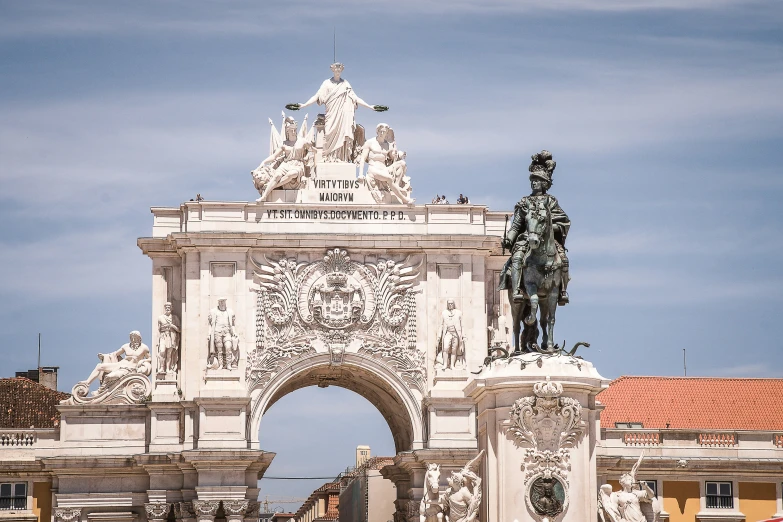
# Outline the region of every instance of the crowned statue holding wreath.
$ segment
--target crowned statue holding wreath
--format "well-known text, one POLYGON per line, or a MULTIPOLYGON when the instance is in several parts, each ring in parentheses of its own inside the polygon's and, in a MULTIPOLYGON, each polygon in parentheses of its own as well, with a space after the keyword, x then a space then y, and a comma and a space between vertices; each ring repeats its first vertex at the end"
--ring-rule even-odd
POLYGON ((290 110, 298 110, 316 103, 325 106, 325 119, 323 156, 326 162, 348 162, 352 161, 356 128, 355 117, 355 111, 358 106, 362 106, 378 112, 389 110, 386 106, 368 104, 354 92, 349 82, 341 76, 345 66, 340 62, 330 65, 334 76, 324 81, 315 95, 303 103, 287 104, 286 108, 290 110))

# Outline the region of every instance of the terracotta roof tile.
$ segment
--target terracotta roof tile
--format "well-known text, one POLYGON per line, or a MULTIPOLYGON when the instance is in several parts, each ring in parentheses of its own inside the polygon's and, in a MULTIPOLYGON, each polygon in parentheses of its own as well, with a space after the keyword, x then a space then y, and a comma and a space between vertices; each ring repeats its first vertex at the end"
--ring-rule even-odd
POLYGON ((602 428, 614 428, 616 423, 641 422, 644 429, 686 429, 783 431, 783 379, 718 378, 698 377, 651 377, 623 376, 612 382, 609 387, 598 395, 598 400, 606 406, 600 418, 602 428))
POLYGON ((7 429, 52 428, 59 425, 60 414, 56 407, 61 400, 68 398, 70 394, 56 391, 26 378, 19 377, 0 379, 0 427, 7 429))

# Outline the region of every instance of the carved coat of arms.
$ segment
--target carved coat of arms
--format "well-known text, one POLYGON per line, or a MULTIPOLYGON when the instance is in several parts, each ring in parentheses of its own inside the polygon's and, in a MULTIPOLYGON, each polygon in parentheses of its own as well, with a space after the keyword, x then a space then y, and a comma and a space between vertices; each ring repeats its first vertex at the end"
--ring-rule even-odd
POLYGON ((526 499, 529 508, 541 520, 553 520, 565 511, 568 505, 568 474, 570 470, 570 448, 576 445, 583 432, 582 423, 582 406, 577 400, 567 397, 562 397, 563 389, 562 384, 548 380, 534 384, 533 390, 535 395, 519 398, 512 407, 510 433, 519 446, 526 447, 525 460, 522 468, 525 473, 526 499))
POLYGON ((353 261, 344 249, 328 250, 320 261, 303 262, 295 258, 253 260, 258 291, 256 322, 256 349, 248 356, 247 381, 251 389, 265 386, 277 371, 299 357, 320 352, 329 352, 331 364, 340 365, 346 352, 365 354, 378 359, 392 368, 409 384, 423 391, 425 380, 424 353, 416 348, 415 286, 419 267, 408 261, 379 260, 375 263, 361 263, 353 261))

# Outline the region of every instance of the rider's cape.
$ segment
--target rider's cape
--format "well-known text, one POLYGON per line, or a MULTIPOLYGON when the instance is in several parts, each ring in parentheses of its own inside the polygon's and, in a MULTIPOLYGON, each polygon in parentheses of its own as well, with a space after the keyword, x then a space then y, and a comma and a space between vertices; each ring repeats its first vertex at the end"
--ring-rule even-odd
POLYGON ((547 206, 551 215, 555 241, 565 249, 565 242, 570 226, 570 220, 559 204, 556 198, 548 194, 544 196, 524 196, 515 206, 514 217, 510 228, 509 233, 513 232, 515 238, 514 247, 512 247, 512 253, 504 265, 500 275, 498 290, 508 290, 512 286, 510 278, 511 264, 514 255, 520 248, 513 248, 525 241, 525 219, 530 203, 531 199, 539 197, 547 197, 547 206))

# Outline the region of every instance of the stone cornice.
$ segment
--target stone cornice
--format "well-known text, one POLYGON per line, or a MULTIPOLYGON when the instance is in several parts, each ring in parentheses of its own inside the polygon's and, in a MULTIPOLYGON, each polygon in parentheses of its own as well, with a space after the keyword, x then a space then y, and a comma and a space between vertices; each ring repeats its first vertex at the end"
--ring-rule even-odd
POLYGON ((329 248, 338 243, 341 248, 352 249, 425 253, 430 252, 445 253, 470 251, 488 256, 498 248, 500 239, 494 236, 442 234, 422 234, 372 237, 364 234, 303 234, 283 233, 279 234, 232 232, 195 232, 191 233, 173 233, 164 238, 141 237, 137 240, 137 244, 145 254, 155 253, 157 255, 169 254, 188 249, 206 250, 230 248, 235 251, 242 248, 253 249, 280 249, 283 244, 289 249, 306 248, 329 248))

